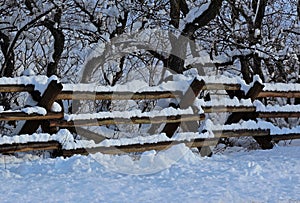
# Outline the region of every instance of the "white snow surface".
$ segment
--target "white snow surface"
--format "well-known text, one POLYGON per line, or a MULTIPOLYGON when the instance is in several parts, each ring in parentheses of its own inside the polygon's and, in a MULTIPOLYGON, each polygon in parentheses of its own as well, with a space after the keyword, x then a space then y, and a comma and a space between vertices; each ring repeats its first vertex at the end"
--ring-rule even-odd
POLYGON ((259 101, 257 100, 252 103, 255 105, 257 113, 258 112, 300 112, 300 105, 289 105, 289 104, 281 106, 277 104, 275 105, 268 105, 266 106, 259 101))
MULTIPOLYGON (((147 91, 151 92, 162 91, 179 91, 186 92, 194 78, 194 76, 188 76, 176 74, 172 74, 173 78, 173 81, 168 81, 156 86, 149 86, 149 84, 144 81, 138 80, 131 81, 124 84, 118 84, 114 86, 101 86, 95 83, 87 84, 63 84, 63 91, 86 92, 121 92, 125 91, 132 92, 140 92, 147 91)), ((228 77, 220 75, 218 76, 197 76, 198 81, 203 79, 206 83, 235 84, 242 84, 243 86, 247 86, 243 80, 236 77, 228 77)))
POLYGON ((165 82, 160 85, 156 86, 149 86, 149 84, 144 81, 139 80, 135 80, 124 84, 118 84, 114 86, 99 86, 101 85, 95 83, 87 84, 63 84, 63 91, 85 92, 122 92, 126 91, 131 92, 140 92, 147 91, 151 92, 162 91, 184 91, 188 88, 188 84, 185 82, 186 83, 181 83, 177 81, 171 81, 165 82))
POLYGON ((189 23, 193 22, 197 17, 201 16, 203 12, 207 10, 211 2, 209 1, 200 7, 195 7, 191 9, 185 18, 186 22, 189 23))
POLYGON ((202 133, 190 133, 192 132, 184 133, 176 133, 172 138, 168 138, 164 133, 146 136, 139 136, 131 138, 107 139, 97 144, 92 140, 75 140, 73 136, 69 131, 65 129, 61 129, 58 133, 51 135, 47 133, 35 133, 31 135, 23 134, 25 135, 8 136, 4 136, 0 137, 0 145, 7 144, 19 143, 38 142, 57 141, 62 144, 62 149, 70 149, 85 148, 102 147, 117 146, 135 144, 154 143, 166 141, 176 141, 174 140, 180 141, 185 140, 190 141, 191 139, 204 138, 209 138, 214 136, 210 132, 202 133))
MULTIPOLYGON (((243 148, 229 148, 221 154, 216 154, 209 158, 202 158, 182 144, 175 146, 163 151, 148 151, 137 157, 128 155, 113 156, 99 153, 87 156, 78 155, 68 158, 43 159, 37 156, 27 154, 18 156, 0 155, 0 195, 0 202, 296 202, 300 201, 300 165, 299 142, 293 141, 291 146, 283 146, 277 145, 271 150, 258 150, 245 152, 243 148)), ((74 140, 73 136, 68 130, 61 130, 55 135, 44 134, 22 135, 12 137, 6 136, 0 137, 0 144, 20 143, 55 140, 60 142, 65 149, 95 146, 106 146, 174 140, 180 140, 211 137, 212 133, 179 133, 171 139, 162 134, 149 137, 124 138, 117 140, 106 140, 97 145, 92 141, 74 140)), ((245 121, 237 124, 227 125, 215 125, 211 120, 206 120, 205 126, 209 131, 221 129, 270 129, 272 134, 300 133, 300 125, 291 129, 285 128, 279 128, 266 121, 245 121)), ((19 78, 0 78, 0 84, 34 84, 39 91, 43 92, 49 82, 50 78, 38 76, 37 78, 23 76, 19 78)), ((276 90, 283 91, 292 90, 299 91, 300 87, 283 84, 273 87, 266 85, 264 90, 276 90)), ((167 109, 160 114, 164 116, 176 113, 193 113, 192 109, 182 110, 167 109)), ((113 116, 129 117, 145 115, 148 113, 134 112, 124 115, 124 112, 114 112, 113 116)), ((127 91, 139 91, 143 88, 138 81, 125 87, 127 91)), ((29 113, 41 113, 42 109, 30 107, 21 111, 29 113)), ((271 112, 271 107, 256 103, 256 107, 271 112)), ((55 104, 52 109, 58 112, 62 108, 55 104)), ((114 91, 124 91, 123 87, 117 86, 114 91)), ((286 106, 286 111, 299 107, 286 106)), ((184 89, 187 85, 180 85, 176 90, 184 89)), ((229 79, 222 79, 222 83, 229 83, 229 79)), ((79 87, 80 90, 91 89, 90 87, 79 87)), ((250 86, 242 85, 242 89, 247 90, 250 86)), ((103 112, 108 117, 112 117, 111 113, 103 112)), ((251 105, 246 100, 243 105, 251 105)), ((160 89, 164 89, 168 85, 163 85, 160 89)), ((187 83, 190 79, 184 79, 187 83)), ((70 86, 71 90, 76 86, 70 86)), ((179 75, 178 81, 182 80, 179 75)), ((102 88, 111 91, 106 87, 102 88)))
MULTIPOLYGON (((105 147, 113 146, 117 146, 135 144, 156 143, 166 141, 182 141, 186 140, 189 141, 193 139, 204 138, 210 138, 214 137, 213 134, 207 133, 209 132, 203 133, 194 133, 188 132, 186 133, 176 133, 172 138, 168 138, 164 133, 160 134, 153 135, 147 136, 139 136, 132 138, 131 138, 109 139, 105 140, 98 144, 89 145, 90 147, 107 146, 105 147)), ((80 146, 86 146, 84 144, 80 146)), ((79 148, 78 145, 77 148, 79 148)), ((87 141, 90 142, 92 141, 87 141)))
POLYGON ((47 110, 45 108, 36 106, 34 107, 28 107, 21 109, 21 111, 27 114, 31 114, 35 113, 41 115, 45 115, 47 114, 47 110))
POLYGON ((236 97, 232 98, 234 99, 226 98, 223 97, 219 99, 213 99, 209 101, 204 101, 204 99, 196 99, 194 103, 198 108, 198 106, 207 107, 227 106, 234 107, 239 107, 241 106, 246 107, 250 107, 254 106, 251 100, 252 99, 242 99, 240 100, 236 97))
POLYGON ((61 143, 62 145, 67 147, 68 145, 68 143, 74 143, 75 141, 72 134, 67 130, 63 129, 61 129, 58 133, 51 135, 47 133, 36 133, 29 135, 28 134, 12 136, 1 136, 0 139, 0 144, 8 144, 19 143, 38 142, 57 141, 61 143))
POLYGON ((300 89, 300 84, 294 83, 264 83, 265 87, 264 86, 263 91, 278 91, 285 92, 294 91, 298 91, 299 93, 300 89))
POLYGON ((185 18, 181 21, 180 22, 179 29, 182 31, 185 27, 187 23, 191 23, 195 21, 194 20, 202 15, 209 7, 211 2, 209 0, 208 2, 204 4, 199 7, 195 7, 190 10, 187 14, 185 18))
POLYGON ((116 156, 98 154, 86 156, 74 156, 70 158, 42 159, 29 155, 19 158, 12 156, 0 156, 0 184, 1 202, 298 202, 300 198, 300 161, 299 146, 276 146, 271 150, 258 150, 244 152, 240 147, 226 151, 222 154, 216 154, 210 158, 203 158, 187 149, 184 145, 177 145, 165 151, 158 152, 152 151, 142 154, 140 158, 135 160, 128 155, 116 156))
MULTIPOLYGON (((74 120, 89 119, 93 119, 114 118, 128 118, 126 119, 133 117, 148 117, 153 118, 159 116, 168 116, 175 115, 194 114, 193 109, 190 107, 186 109, 176 109, 172 107, 168 107, 161 110, 156 110, 148 112, 143 112, 142 114, 141 110, 137 109, 138 110, 124 111, 103 112, 96 113, 76 114, 65 114, 64 119, 68 121, 74 120)), ((198 112, 199 113, 203 113, 203 110, 198 112)))
POLYGON ((31 84, 34 85, 35 89, 36 90, 43 94, 48 85, 52 80, 56 80, 59 81, 59 79, 55 76, 48 77, 46 76, 40 75, 38 76, 24 76, 11 78, 7 77, 0 77, 0 85, 4 85, 8 84, 15 85, 27 85, 31 84))
POLYGON ((243 121, 239 123, 236 123, 227 125, 215 124, 209 119, 208 118, 205 122, 203 129, 205 129, 209 131, 218 130, 236 130, 247 129, 251 130, 262 129, 262 130, 266 129, 270 129, 270 134, 273 135, 281 135, 293 133, 300 133, 300 126, 298 126, 291 128, 280 128, 277 126, 275 126, 271 123, 263 120, 259 120, 258 122, 251 120, 247 121, 243 121))
POLYGON ((56 102, 54 102, 51 107, 51 111, 54 112, 61 112, 62 111, 62 107, 56 102))
POLYGON ((47 110, 45 108, 37 106, 33 107, 27 107, 17 110, 4 110, 4 107, 2 106, 0 106, 0 113, 8 113, 19 112, 23 112, 27 114, 31 114, 35 113, 41 115, 45 115, 47 114, 47 110))
POLYGON ((29 142, 36 142, 57 141, 62 144, 63 149, 91 148, 96 147, 102 147, 117 146, 135 144, 154 143, 166 141, 176 141, 189 140, 200 138, 210 138, 214 137, 213 131, 225 130, 256 129, 270 129, 271 135, 281 135, 293 133, 300 133, 300 125, 293 128, 280 128, 272 124, 272 123, 261 120, 257 121, 243 121, 239 123, 227 125, 215 124, 209 119, 207 119, 202 127, 202 130, 208 130, 204 133, 194 132, 180 133, 176 133, 172 138, 168 138, 164 133, 152 135, 142 135, 131 138, 108 139, 101 142, 97 144, 92 140, 78 140, 74 139, 73 135, 66 129, 62 129, 57 133, 52 135, 44 133, 29 135, 5 136, 0 137, 0 144, 24 143, 29 142))

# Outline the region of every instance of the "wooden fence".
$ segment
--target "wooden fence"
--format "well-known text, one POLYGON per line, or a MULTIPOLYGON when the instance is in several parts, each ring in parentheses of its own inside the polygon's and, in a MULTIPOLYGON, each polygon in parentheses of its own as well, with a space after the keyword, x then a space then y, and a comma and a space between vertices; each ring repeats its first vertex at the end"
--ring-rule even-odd
MULTIPOLYGON (((231 124, 238 123, 242 120, 249 120, 277 118, 300 118, 300 108, 297 112, 298 105, 290 105, 292 111, 279 107, 275 110, 260 111, 255 105, 243 105, 242 100, 249 99, 252 103, 264 99, 268 99, 272 97, 295 98, 300 98, 300 88, 287 88, 278 90, 264 87, 276 87, 277 84, 262 84, 258 81, 254 82, 247 92, 242 91, 241 84, 236 83, 228 84, 230 83, 213 82, 195 78, 191 82, 187 92, 180 91, 162 90, 134 92, 128 91, 98 91, 94 92, 64 89, 64 85, 55 80, 50 82, 42 95, 37 92, 33 84, 0 84, 0 93, 13 92, 29 92, 37 102, 36 106, 44 108, 47 112, 45 115, 34 113, 29 114, 23 111, 4 111, 0 112, 0 120, 5 121, 17 121, 24 120, 25 122, 18 134, 34 134, 41 125, 44 133, 56 133, 58 129, 66 128, 81 135, 82 137, 99 142, 109 138, 81 127, 84 126, 94 126, 118 124, 157 124, 166 123, 161 132, 172 138, 180 126, 184 132, 190 132, 204 134, 206 131, 198 132, 199 123, 205 120, 210 113, 225 113, 230 114, 224 125, 225 129, 211 130, 215 137, 207 138, 194 138, 186 140, 171 140, 155 143, 146 143, 142 144, 138 143, 121 146, 100 146, 88 149, 84 148, 68 149, 64 149, 59 141, 52 140, 46 141, 31 141, 24 143, 2 143, 0 146, 0 153, 9 153, 22 152, 34 150, 55 150, 56 155, 71 156, 74 154, 84 154, 98 152, 109 154, 119 154, 133 152, 141 152, 149 150, 162 150, 178 144, 182 143, 191 148, 205 149, 211 146, 215 146, 221 138, 252 136, 263 149, 269 149, 273 147, 274 141, 293 139, 300 139, 300 133, 293 131, 282 134, 272 134, 271 130, 257 126, 250 129, 230 129, 231 124), (87 119, 67 120, 64 112, 52 112, 51 108, 54 102, 62 103, 62 100, 153 100, 165 99, 168 98, 176 98, 180 102, 174 106, 176 109, 173 115, 161 115, 150 117, 143 114, 129 117, 106 117, 96 117, 93 119, 87 119), (222 103, 210 105, 195 106, 199 97, 201 91, 211 92, 216 90, 226 92, 225 97, 239 100, 239 104, 226 104, 222 103), (192 108, 192 112, 186 113, 188 108, 192 108), (203 111, 196 112, 201 108, 203 111)), ((212 153, 208 150, 201 150, 206 152, 201 155, 208 155, 212 153)))

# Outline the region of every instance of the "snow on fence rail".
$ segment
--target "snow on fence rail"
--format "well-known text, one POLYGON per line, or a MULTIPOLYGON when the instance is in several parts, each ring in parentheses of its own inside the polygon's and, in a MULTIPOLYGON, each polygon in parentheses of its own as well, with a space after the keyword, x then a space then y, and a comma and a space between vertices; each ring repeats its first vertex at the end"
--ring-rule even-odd
POLYGON ((12 142, 6 142, 0 139, 0 153, 9 153, 34 150, 57 150, 59 155, 68 156, 78 153, 85 154, 87 146, 89 152, 99 151, 103 153, 116 154, 121 152, 140 152, 148 150, 160 150, 172 145, 184 143, 189 147, 201 148, 215 145, 221 137, 231 137, 250 136, 254 137, 263 149, 272 148, 272 141, 300 138, 300 129, 287 129, 281 130, 273 127, 272 123, 268 123, 267 127, 262 128, 259 123, 251 123, 254 127, 240 125, 240 129, 233 126, 243 119, 290 117, 300 117, 300 105, 266 106, 257 100, 258 98, 275 97, 300 98, 300 85, 262 83, 256 78, 250 86, 238 78, 218 77, 202 77, 190 78, 175 74, 172 81, 165 82, 157 86, 150 87, 145 83, 137 81, 124 85, 117 85, 113 87, 98 86, 89 84, 61 84, 56 77, 49 78, 42 76, 11 78, 0 78, 0 92, 29 92, 37 102, 36 106, 15 110, 4 111, 0 109, 0 120, 6 121, 17 120, 26 120, 19 134, 33 134, 41 124, 43 130, 47 133, 51 133, 57 128, 77 129, 78 133, 91 140, 85 147, 83 141, 68 139, 68 147, 65 147, 66 140, 53 139, 55 136, 48 136, 49 139, 31 139, 35 136, 28 136, 20 142, 19 136, 13 136, 16 140, 12 142), (55 101, 66 100, 130 100, 159 99, 176 98, 180 101, 177 108, 168 108, 161 111, 151 111, 146 113, 136 112, 102 112, 95 114, 64 115, 61 108, 52 108, 58 105, 55 101), (139 143, 129 142, 125 145, 115 146, 117 145, 102 146, 101 143, 116 143, 116 140, 109 139, 83 128, 75 126, 93 126, 117 124, 155 124, 166 123, 162 133, 166 138, 151 142, 139 143), (222 129, 215 127, 209 130, 215 137, 208 137, 205 132, 191 132, 183 139, 178 139, 179 134, 175 132, 181 123, 190 122, 199 126, 198 121, 206 120, 205 115, 212 113, 231 113, 222 129), (207 101, 198 98, 199 92, 204 91, 219 90, 227 92, 228 97, 207 101), (101 145, 93 143, 99 141, 101 145), (74 144, 81 142, 81 146, 74 144))
POLYGON ((56 134, 51 135, 46 133, 35 134, 31 135, 19 135, 11 137, 5 136, 0 139, 0 153, 7 153, 22 152, 36 150, 47 150, 52 149, 58 150, 59 155, 68 156, 75 154, 85 154, 99 152, 110 154, 120 154, 132 152, 141 152, 151 150, 163 150, 178 144, 184 144, 188 147, 192 148, 197 147, 202 147, 214 145, 218 142, 219 138, 250 136, 254 135, 257 136, 267 136, 271 131, 267 129, 252 129, 250 130, 240 129, 234 130, 217 130, 213 131, 214 137, 209 132, 199 133, 176 133, 174 138, 169 138, 164 134, 159 134, 147 137, 126 138, 106 140, 107 141, 96 144, 92 141, 80 140, 75 140, 70 132, 66 130, 61 130, 56 134))

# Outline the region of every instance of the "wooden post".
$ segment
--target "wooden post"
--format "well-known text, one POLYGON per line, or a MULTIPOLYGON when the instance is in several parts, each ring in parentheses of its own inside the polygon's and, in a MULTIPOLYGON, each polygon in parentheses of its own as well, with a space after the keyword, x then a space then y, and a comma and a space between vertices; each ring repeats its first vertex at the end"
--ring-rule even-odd
POLYGON ((95 143, 99 143, 106 139, 110 139, 105 136, 94 132, 84 128, 77 126, 78 127, 74 127, 66 128, 71 132, 73 132, 89 140, 93 140, 95 143))
MULTIPOLYGON (((256 81, 252 87, 250 89, 244 98, 246 99, 250 98, 252 102, 253 101, 254 101, 259 94, 262 90, 264 86, 265 85, 263 85, 256 81)), ((230 124, 239 122, 242 118, 245 118, 245 113, 241 112, 235 112, 237 113, 233 113, 230 115, 225 123, 226 124, 230 124)))
MULTIPOLYGON (((49 84, 37 106, 43 107, 44 108, 48 111, 50 111, 53 104, 57 96, 61 91, 63 87, 61 83, 59 83, 55 80, 52 80, 49 84)), ((36 131, 42 122, 43 121, 34 120, 30 120, 32 121, 26 121, 23 126, 19 132, 19 134, 31 134, 35 132, 37 132, 36 131)))
MULTIPOLYGON (((178 107, 182 108, 180 109, 185 109, 193 105, 193 103, 195 99, 199 94, 202 88, 204 87, 205 83, 203 80, 199 81, 196 77, 191 84, 189 89, 187 91, 182 97, 178 107)), ((169 138, 172 137, 175 132, 179 126, 180 124, 180 122, 176 122, 178 123, 167 123, 162 131, 163 133, 167 133, 166 134, 169 138)), ((198 126, 199 127, 197 122, 189 122, 190 126, 192 126, 193 129, 189 129, 193 131, 195 131, 194 132, 198 130, 198 126), (197 126, 196 130, 195 127, 195 126, 197 126)))
MULTIPOLYGON (((247 120, 251 118, 257 118, 259 114, 255 113, 250 113, 246 114, 241 112, 236 112, 238 113, 233 113, 230 115, 225 123, 226 124, 230 124, 239 122, 242 119, 247 120)), ((249 90, 245 97, 245 99, 246 99, 250 98, 252 102, 254 101, 263 89, 264 87, 265 86, 257 81, 253 84, 253 85, 249 90)), ((254 138, 261 147, 263 149, 271 149, 273 148, 273 144, 271 143, 272 139, 270 135, 269 136, 255 137, 254 138)))
MULTIPOLYGON (((179 104, 179 107, 183 109, 184 109, 194 105, 193 104, 196 98, 199 94, 201 90, 205 87, 205 83, 203 80, 199 81, 196 77, 191 84, 189 89, 187 91, 183 96, 179 104)), ((182 130, 186 132, 198 132, 199 124, 197 121, 188 121, 190 122, 167 123, 162 131, 163 132, 170 138, 173 136, 179 126, 181 125, 182 130)), ((202 157, 203 156, 211 156, 212 154, 211 150, 210 150, 209 146, 203 146, 201 147, 197 147, 202 157)))

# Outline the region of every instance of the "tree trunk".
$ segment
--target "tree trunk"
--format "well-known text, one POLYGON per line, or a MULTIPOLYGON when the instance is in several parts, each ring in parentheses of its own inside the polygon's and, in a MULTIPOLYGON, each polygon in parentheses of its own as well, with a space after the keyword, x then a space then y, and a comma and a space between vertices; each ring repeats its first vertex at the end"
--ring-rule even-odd
POLYGON ((60 24, 61 16, 61 12, 63 12, 59 9, 58 9, 55 14, 54 17, 54 21, 50 20, 45 20, 43 23, 44 26, 50 31, 54 38, 54 52, 52 56, 53 61, 51 62, 49 62, 47 69, 47 76, 49 77, 52 75, 57 75, 58 71, 58 67, 59 61, 60 60, 64 49, 64 45, 65 39, 64 35, 62 31, 59 27, 56 27, 60 24))

